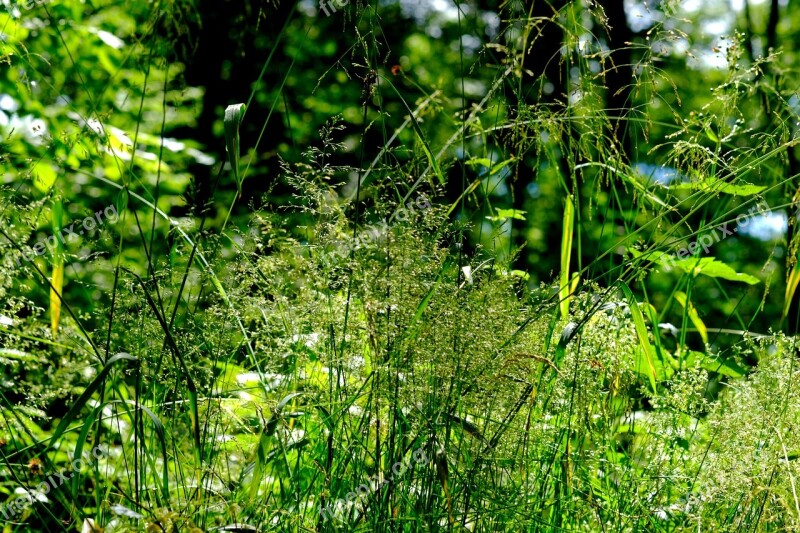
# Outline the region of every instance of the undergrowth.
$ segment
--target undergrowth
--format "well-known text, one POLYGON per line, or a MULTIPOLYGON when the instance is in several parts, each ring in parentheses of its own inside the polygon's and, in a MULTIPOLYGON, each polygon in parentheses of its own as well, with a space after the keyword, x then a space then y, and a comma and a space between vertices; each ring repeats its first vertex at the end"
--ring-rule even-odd
MULTIPOLYGON (((744 224, 739 217, 755 204, 793 211, 792 176, 784 172, 798 138, 789 123, 798 119, 781 81, 763 76, 778 57, 744 65, 736 35, 711 95, 687 104, 651 49, 639 52, 627 116, 605 107, 609 54, 601 32, 608 22, 597 5, 564 4, 552 18, 564 32, 565 99, 546 101, 544 84, 530 85, 525 59, 544 21, 512 6, 503 7, 512 23, 474 58, 474 70, 490 69, 492 82, 477 102, 411 83, 417 101, 398 91, 405 74, 380 63, 379 23, 370 6, 351 6, 356 44, 336 64, 347 74, 365 66, 377 70, 359 97, 359 117, 333 117, 298 161, 284 160, 266 177, 255 146, 240 149, 227 128, 228 166, 217 160, 210 204, 190 205, 199 188, 182 167, 209 158, 190 141, 171 140, 165 152, 166 122, 143 119, 162 105, 181 109, 180 122, 192 125, 194 91, 174 91, 169 73, 183 68, 159 59, 156 32, 131 47, 155 52, 132 75, 130 94, 114 103, 104 94, 58 106, 55 85, 39 95, 52 129, 43 137, 4 131, 0 287, 0 446, 3 531, 246 531, 728 531, 800 530, 796 459, 800 451, 797 340, 777 330, 749 332, 771 296, 785 292, 775 250, 750 262, 728 257, 737 240, 714 240, 713 254, 701 246, 721 224, 744 224), (110 206, 120 219, 39 254, 35 248, 66 225, 110 206), (353 123, 365 134, 378 132, 384 143, 357 165, 336 163, 352 142, 353 123), (257 177, 269 183, 241 210, 242 185, 257 177), (515 197, 525 175, 551 203, 515 197), (698 309, 708 299, 720 303, 702 317, 698 309), (665 184, 646 168, 673 172, 665 184), (637 139, 631 155, 621 128, 637 139), (110 204, 91 200, 102 187, 110 204), (764 118, 764 97, 776 111, 764 118)), ((4 14, 4 60, 33 72, 37 67, 35 26, 19 14, 4 14)), ((686 38, 664 6, 665 18, 647 33, 654 43, 686 38)), ((158 28, 159 13, 141 7, 128 21, 158 28)), ((110 51, 104 69, 125 64, 125 54, 110 51)), ((785 242, 787 276, 794 265, 793 242, 785 242)), ((192 11, 173 2, 177 14, 192 11)))

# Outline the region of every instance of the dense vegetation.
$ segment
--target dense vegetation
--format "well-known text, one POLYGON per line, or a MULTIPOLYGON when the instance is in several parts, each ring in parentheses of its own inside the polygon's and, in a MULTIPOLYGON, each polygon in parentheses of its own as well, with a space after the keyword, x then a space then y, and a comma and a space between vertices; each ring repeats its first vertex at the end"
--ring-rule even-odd
POLYGON ((340 0, 0 0, 0 522, 4 532, 49 531, 800 531, 798 312, 800 67, 798 2, 565 0, 439 2, 340 0))

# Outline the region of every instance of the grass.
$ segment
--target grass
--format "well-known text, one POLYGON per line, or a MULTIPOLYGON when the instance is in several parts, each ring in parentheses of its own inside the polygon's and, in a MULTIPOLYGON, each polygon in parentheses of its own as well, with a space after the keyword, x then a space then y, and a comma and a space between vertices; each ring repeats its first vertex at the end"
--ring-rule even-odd
MULTIPOLYGON (((693 255, 670 262, 663 254, 682 249, 763 200, 775 208, 795 205, 784 193, 797 177, 783 174, 783 160, 797 143, 775 127, 755 136, 739 119, 763 113, 740 96, 757 84, 752 72, 731 68, 700 112, 687 115, 658 91, 674 84, 656 60, 643 53, 635 89, 637 105, 621 123, 643 133, 639 150, 686 178, 668 188, 649 183, 621 153, 603 99, 603 80, 592 71, 601 43, 590 38, 585 52, 568 46, 582 98, 564 107, 531 98, 518 77, 524 46, 509 33, 508 68, 498 68, 484 97, 472 107, 427 88, 411 103, 398 76, 377 73, 360 109, 364 134, 376 128, 384 143, 370 154, 361 142, 359 168, 333 164, 345 149, 343 119, 333 119, 300 161, 284 162, 261 200, 237 211, 244 183, 261 178, 255 148, 239 145, 239 129, 256 117, 252 105, 225 124, 233 171, 219 167, 212 207, 180 218, 178 194, 169 187, 188 155, 164 155, 166 127, 140 118, 171 98, 166 89, 152 102, 144 87, 169 83, 169 71, 151 53, 133 116, 132 149, 159 146, 158 165, 112 155, 114 135, 93 136, 82 125, 52 160, 75 177, 116 193, 121 222, 89 242, 59 249, 52 266, 47 258, 16 262, 41 235, 97 207, 68 201, 67 181, 38 189, 23 185, 36 169, 24 156, 39 150, 37 143, 8 144, 15 183, 1 191, 3 205, 0 358, 7 367, 0 397, 3 531, 91 531, 94 523, 108 531, 690 531, 784 531, 800 527, 796 458, 799 452, 796 339, 773 331, 750 335, 752 322, 770 323, 766 302, 777 281, 775 261, 722 260, 732 241, 719 242, 718 257, 693 255), (550 200, 549 209, 492 193, 527 166, 538 169, 535 183, 550 200), (527 253, 553 264, 553 275, 537 284, 519 267, 527 253), (556 237, 524 239, 534 251, 516 248, 515 237, 533 227, 556 237), (721 304, 701 316, 701 305, 714 294, 721 304), (94 164, 118 173, 113 180, 91 172, 94 164), (405 208, 422 194, 431 202, 423 209, 405 208), (98 255, 82 261, 77 253, 88 245, 98 255), (70 161, 77 146, 91 157, 70 161), (511 90, 515 106, 498 96, 511 90), (338 179, 354 172, 354 184, 338 179)), ((366 7, 355 46, 367 67, 380 71, 376 13, 366 7)), ((578 6, 566 6, 561 20, 569 43, 584 34, 578 6)), ((536 22, 509 9, 523 40, 534 40, 536 22)), ((467 78, 461 50, 458 82, 467 78)), ((19 53, 20 61, 34 65, 34 55, 19 53)))

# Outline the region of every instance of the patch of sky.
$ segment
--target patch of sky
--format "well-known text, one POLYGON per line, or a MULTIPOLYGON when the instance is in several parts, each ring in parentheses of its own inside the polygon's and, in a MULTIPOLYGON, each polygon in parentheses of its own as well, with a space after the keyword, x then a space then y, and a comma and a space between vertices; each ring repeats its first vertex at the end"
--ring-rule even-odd
POLYGON ((664 186, 668 186, 674 182, 681 182, 685 180, 675 168, 647 163, 637 163, 634 167, 636 171, 644 180, 647 184, 656 184, 664 186))
POLYGON ((624 3, 626 16, 630 29, 636 33, 645 31, 664 18, 662 14, 655 6, 648 5, 648 3, 637 0, 625 0, 624 3))
POLYGON ((785 235, 788 230, 788 215, 783 209, 778 211, 772 211, 761 214, 757 214, 750 218, 748 223, 739 227, 739 233, 749 237, 768 242, 780 239, 785 235))

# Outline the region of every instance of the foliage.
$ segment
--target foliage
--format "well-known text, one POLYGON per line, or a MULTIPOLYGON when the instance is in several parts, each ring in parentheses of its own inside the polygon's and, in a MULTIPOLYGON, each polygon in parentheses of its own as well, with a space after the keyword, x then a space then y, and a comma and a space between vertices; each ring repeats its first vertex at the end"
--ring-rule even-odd
POLYGON ((796 229, 798 96, 792 10, 746 2, 738 15, 743 31, 706 41, 703 15, 691 22, 674 2, 638 7, 642 20, 617 20, 623 2, 463 3, 451 11, 354 2, 324 12, 308 2, 0 1, 0 221, 0 458, 0 520, 5 531, 239 531, 530 530, 779 531, 800 529, 797 489, 798 417, 796 229), (777 220, 788 227, 776 237, 765 231, 777 220))

